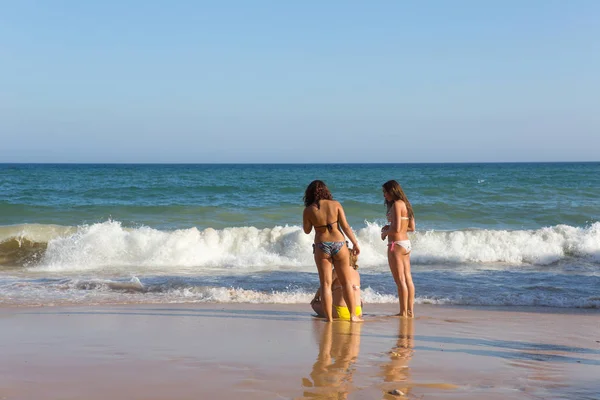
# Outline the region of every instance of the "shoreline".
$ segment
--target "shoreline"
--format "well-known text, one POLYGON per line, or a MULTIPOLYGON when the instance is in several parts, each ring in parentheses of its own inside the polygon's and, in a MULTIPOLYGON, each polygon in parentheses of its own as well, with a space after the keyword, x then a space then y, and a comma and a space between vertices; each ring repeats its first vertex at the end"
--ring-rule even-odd
MULTIPOLYGON (((38 309, 42 310, 55 308, 64 309, 118 307, 168 307, 172 306, 190 308, 206 307, 211 308, 229 308, 238 306, 242 308, 251 307, 257 307, 263 309, 271 307, 276 309, 288 307, 306 312, 312 316, 316 316, 309 303, 263 303, 241 302, 175 302, 171 303, 157 302, 117 302, 95 303, 53 303, 48 305, 36 304, 0 303, 0 314, 4 310, 24 309, 25 310, 38 309)), ((588 307, 574 307, 536 306, 525 305, 521 306, 476 305, 416 303, 414 308, 432 308, 480 311, 541 313, 575 315, 600 314, 600 308, 588 307)), ((378 310, 370 314, 367 310, 366 315, 387 315, 392 316, 398 303, 365 303, 366 307, 378 310)))
POLYGON ((347 398, 352 399, 442 398, 451 399, 595 398, 600 391, 600 316, 597 310, 497 307, 489 308, 442 305, 418 305, 416 319, 392 317, 397 304, 367 304, 365 311, 365 322, 357 324, 341 321, 330 323, 314 318, 309 304, 187 303, 183 304, 151 304, 54 306, 29 308, 0 306, 0 340, 4 362, 0 366, 0 399, 105 399, 190 399, 194 398, 257 399, 347 398), (389 394, 396 389, 405 395, 389 394))

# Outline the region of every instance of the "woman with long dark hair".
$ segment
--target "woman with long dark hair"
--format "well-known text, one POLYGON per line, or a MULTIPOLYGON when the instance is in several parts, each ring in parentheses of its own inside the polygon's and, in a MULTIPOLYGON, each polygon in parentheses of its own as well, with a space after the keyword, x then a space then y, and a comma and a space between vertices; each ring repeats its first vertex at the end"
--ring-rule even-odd
POLYGON ((383 193, 387 210, 387 214, 388 224, 382 228, 381 236, 382 240, 388 239, 388 249, 387 253, 389 266, 396 284, 398 293, 400 308, 399 316, 410 317, 414 317, 414 309, 415 289, 411 274, 410 263, 410 255, 412 247, 407 232, 413 232, 415 229, 415 220, 412 207, 400 185, 396 180, 390 180, 382 185, 383 193))
POLYGON ((306 234, 310 234, 314 227, 315 233, 313 248, 314 259, 318 270, 321 290, 321 300, 323 304, 323 311, 328 321, 332 321, 332 264, 341 285, 344 299, 350 312, 350 320, 356 322, 363 321, 357 313, 357 306, 354 291, 358 289, 353 287, 351 278, 354 271, 350 265, 349 250, 346 244, 345 234, 353 246, 352 250, 355 254, 359 254, 360 250, 354 234, 347 221, 343 208, 340 203, 334 200, 329 190, 323 181, 315 180, 308 185, 303 199, 305 207, 303 214, 303 229, 306 234))

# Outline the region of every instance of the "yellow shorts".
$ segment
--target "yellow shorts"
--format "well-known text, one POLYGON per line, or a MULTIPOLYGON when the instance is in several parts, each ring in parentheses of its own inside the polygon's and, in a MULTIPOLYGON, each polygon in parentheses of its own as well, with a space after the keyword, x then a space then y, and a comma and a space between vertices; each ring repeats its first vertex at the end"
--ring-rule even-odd
MULTIPOLYGON (((333 308, 334 307, 337 313, 339 319, 346 320, 350 320, 350 313, 348 307, 342 306, 335 306, 334 304, 333 308)), ((362 310, 361 306, 356 306, 355 312, 356 316, 361 316, 362 314, 362 310)))

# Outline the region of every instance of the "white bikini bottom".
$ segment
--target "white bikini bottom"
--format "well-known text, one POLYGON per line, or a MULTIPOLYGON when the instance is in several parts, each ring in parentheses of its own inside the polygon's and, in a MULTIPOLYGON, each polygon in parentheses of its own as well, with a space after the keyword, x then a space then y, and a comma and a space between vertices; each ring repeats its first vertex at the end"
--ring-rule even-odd
POLYGON ((399 240, 401 241, 397 241, 389 243, 388 242, 388 246, 390 246, 390 250, 393 252, 396 245, 400 246, 406 249, 408 254, 409 253, 410 253, 412 248, 410 240, 399 240))

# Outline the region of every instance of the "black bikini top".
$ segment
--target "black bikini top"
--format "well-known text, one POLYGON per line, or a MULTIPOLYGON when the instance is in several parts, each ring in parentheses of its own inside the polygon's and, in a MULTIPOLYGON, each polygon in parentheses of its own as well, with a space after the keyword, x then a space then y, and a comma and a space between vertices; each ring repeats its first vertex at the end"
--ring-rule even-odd
POLYGON ((327 223, 326 225, 320 226, 315 226, 315 228, 327 228, 327 229, 330 233, 333 229, 333 224, 335 224, 339 221, 335 221, 331 223, 327 223))

